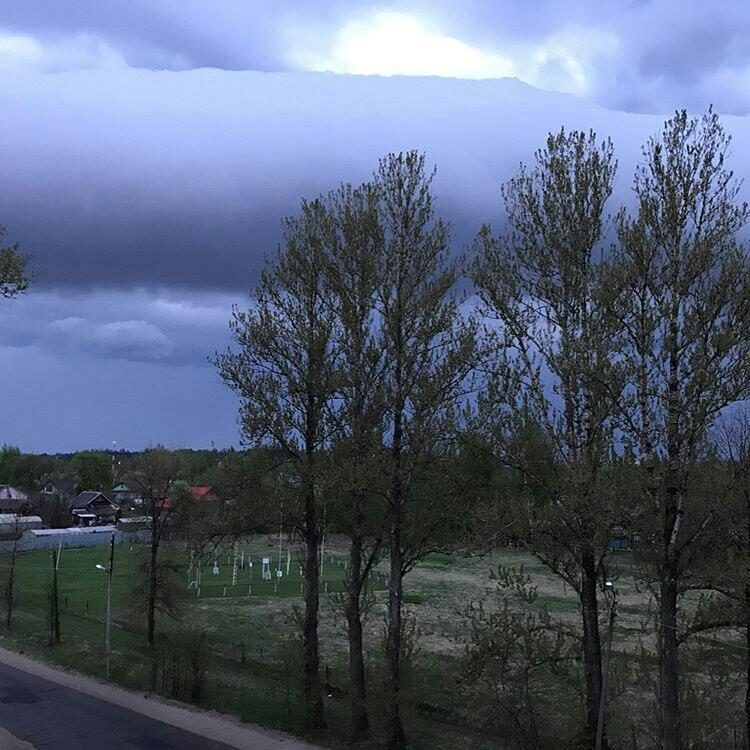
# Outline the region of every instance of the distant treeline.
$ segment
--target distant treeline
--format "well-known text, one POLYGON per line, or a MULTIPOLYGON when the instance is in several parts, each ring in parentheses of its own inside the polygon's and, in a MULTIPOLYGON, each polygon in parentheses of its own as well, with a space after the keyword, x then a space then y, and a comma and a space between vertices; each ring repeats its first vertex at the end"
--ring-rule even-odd
MULTIPOLYGON (((72 482, 77 491, 94 490, 108 492, 134 468, 143 451, 105 450, 88 450, 71 453, 23 453, 16 446, 5 444, 0 448, 0 484, 8 484, 27 493, 39 492, 48 481, 63 480, 72 482)), ((185 481, 196 484, 211 484, 217 481, 217 468, 227 456, 236 452, 231 449, 222 450, 210 449, 178 449, 173 452, 180 462, 180 475, 185 481)))

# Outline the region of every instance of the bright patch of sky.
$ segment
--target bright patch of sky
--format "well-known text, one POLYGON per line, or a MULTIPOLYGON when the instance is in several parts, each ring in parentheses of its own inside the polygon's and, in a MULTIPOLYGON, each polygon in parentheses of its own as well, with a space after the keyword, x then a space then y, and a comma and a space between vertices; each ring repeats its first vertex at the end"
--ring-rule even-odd
POLYGON ((591 90, 591 67, 603 56, 614 56, 618 49, 617 37, 602 30, 570 27, 557 31, 541 41, 508 43, 502 51, 483 49, 444 32, 424 19, 412 14, 392 11, 378 11, 345 22, 326 48, 312 50, 302 34, 292 34, 297 38, 291 46, 290 61, 300 68, 344 74, 375 75, 433 76, 478 79, 514 77, 535 86, 586 96, 591 90))

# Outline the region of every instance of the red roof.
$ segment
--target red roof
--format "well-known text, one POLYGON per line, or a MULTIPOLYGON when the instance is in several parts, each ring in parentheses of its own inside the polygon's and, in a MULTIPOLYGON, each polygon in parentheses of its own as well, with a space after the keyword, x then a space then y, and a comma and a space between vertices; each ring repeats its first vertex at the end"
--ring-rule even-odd
MULTIPOLYGON (((212 492, 212 488, 207 486, 199 486, 197 487, 191 487, 191 494, 195 500, 199 500, 206 499, 212 492)), ((164 500, 158 501, 154 504, 158 507, 168 509, 173 506, 173 501, 169 498, 165 498, 164 500)))

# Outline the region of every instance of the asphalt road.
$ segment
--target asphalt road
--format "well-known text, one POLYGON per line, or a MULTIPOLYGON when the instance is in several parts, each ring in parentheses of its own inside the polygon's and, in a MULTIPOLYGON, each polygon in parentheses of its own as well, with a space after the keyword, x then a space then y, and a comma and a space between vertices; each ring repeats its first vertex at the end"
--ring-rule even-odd
POLYGON ((0 663, 0 727, 37 748, 49 748, 53 750, 108 750, 113 747, 131 750, 231 750, 230 746, 209 739, 26 672, 0 663))

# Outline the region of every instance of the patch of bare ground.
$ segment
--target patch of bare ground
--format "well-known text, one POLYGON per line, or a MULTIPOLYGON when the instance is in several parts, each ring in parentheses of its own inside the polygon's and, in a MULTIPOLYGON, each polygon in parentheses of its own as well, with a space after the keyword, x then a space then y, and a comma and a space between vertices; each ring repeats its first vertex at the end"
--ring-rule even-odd
MULTIPOLYGON (((463 613, 469 603, 481 602, 488 607, 497 606, 497 584, 491 576, 498 566, 523 566, 537 592, 537 607, 545 606, 556 619, 577 628, 579 623, 578 599, 574 591, 532 555, 517 549, 502 549, 486 555, 470 557, 440 555, 427 559, 408 574, 405 580, 405 609, 416 616, 420 628, 422 648, 435 654, 459 654, 463 647, 463 613)), ((634 572, 626 562, 616 582, 618 590, 618 611, 616 649, 630 650, 642 645, 651 650, 655 648, 654 629, 647 627, 652 606, 649 592, 635 583, 634 572)), ((371 612, 366 631, 370 638, 380 639, 385 607, 385 593, 379 592, 376 605, 371 612)), ((335 643, 334 651, 346 647, 345 633, 341 623, 334 622, 329 609, 325 608, 323 631, 335 643)), ((330 546, 333 554, 346 555, 346 541, 339 539, 330 546)), ((387 576, 387 566, 381 565, 378 572, 387 576)), ((517 606, 509 593, 510 606, 517 606)), ((603 606, 602 620, 607 616, 603 606)))

